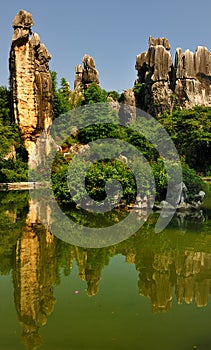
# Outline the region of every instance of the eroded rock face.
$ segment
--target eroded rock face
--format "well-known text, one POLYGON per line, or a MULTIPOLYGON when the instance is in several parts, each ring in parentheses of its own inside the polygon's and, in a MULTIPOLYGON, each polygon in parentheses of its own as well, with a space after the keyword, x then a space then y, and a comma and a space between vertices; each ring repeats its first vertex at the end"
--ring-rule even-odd
POLYGON ((83 68, 81 64, 80 64, 75 67, 75 76, 74 87, 74 91, 79 94, 82 92, 83 86, 82 80, 83 74, 83 68))
POLYGON ((145 92, 143 109, 152 114, 163 111, 170 108, 171 104, 171 100, 172 90, 170 86, 172 79, 171 79, 173 68, 173 64, 171 55, 170 50, 170 46, 167 39, 163 38, 155 39, 151 37, 149 39, 149 48, 147 52, 144 52, 137 56, 136 63, 136 69, 138 72, 138 78, 137 82, 144 84, 145 88, 145 92))
POLYGON ((86 54, 83 58, 84 69, 83 70, 82 80, 85 87, 86 88, 91 84, 94 82, 95 83, 99 85, 99 81, 98 76, 99 74, 96 68, 95 67, 95 63, 94 59, 90 56, 86 54))
POLYGON ((169 43, 166 38, 159 38, 155 39, 151 37, 149 39, 149 48, 147 52, 144 52, 137 56, 136 63, 136 69, 138 73, 138 78, 136 82, 144 85, 144 96, 142 108, 153 115, 164 112, 166 110, 172 110, 177 105, 186 108, 191 108, 196 105, 211 106, 211 54, 206 47, 198 47, 195 53, 188 50, 184 52, 180 49, 176 50, 175 64, 173 64, 169 43))
POLYGON ((76 92, 80 94, 83 90, 88 88, 92 83, 97 83, 95 84, 100 85, 99 80, 99 74, 96 68, 94 59, 89 55, 87 53, 83 58, 83 66, 80 64, 76 66, 75 71, 75 77, 74 88, 76 92))
POLYGON ((40 38, 38 34, 32 33, 31 29, 34 23, 31 14, 23 10, 16 15, 13 21, 12 25, 14 29, 14 34, 12 38, 10 57, 10 82, 14 121, 19 125, 29 157, 29 167, 33 167, 43 160, 44 153, 50 148, 49 127, 51 126, 53 117, 53 100, 52 83, 48 63, 51 57, 48 51, 44 45, 40 43, 40 38), (45 134, 42 144, 37 140, 43 130, 45 134))
POLYGON ((137 119, 136 118, 136 102, 135 95, 133 89, 128 89, 124 91, 123 96, 123 103, 121 106, 119 114, 121 123, 122 122, 125 123, 129 121, 137 119))
POLYGON ((194 53, 187 49, 184 53, 181 49, 177 49, 176 54, 175 62, 176 80, 175 93, 177 98, 177 102, 184 108, 190 108, 195 105, 211 106, 211 54, 206 47, 199 46, 194 53))

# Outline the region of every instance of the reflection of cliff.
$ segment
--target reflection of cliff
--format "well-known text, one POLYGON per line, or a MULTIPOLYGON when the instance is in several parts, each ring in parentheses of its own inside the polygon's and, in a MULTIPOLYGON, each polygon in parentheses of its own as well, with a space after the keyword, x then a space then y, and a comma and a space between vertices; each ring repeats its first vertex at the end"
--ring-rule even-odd
POLYGON ((173 288, 175 287, 175 292, 178 303, 180 304, 184 301, 187 303, 195 302, 198 307, 205 306, 208 304, 209 298, 211 291, 211 253, 195 252, 187 249, 184 253, 177 252, 176 256, 153 254, 151 251, 151 257, 148 251, 146 256, 144 252, 141 260, 136 262, 136 266, 139 273, 139 280, 138 284, 140 294, 150 298, 152 303, 152 312, 165 311, 169 311, 171 307, 172 301, 173 288))
POLYGON ((51 236, 39 223, 39 213, 46 218, 46 222, 51 223, 51 213, 48 207, 42 202, 31 202, 29 204, 30 210, 26 221, 28 225, 23 232, 21 240, 17 243, 15 278, 19 300, 16 304, 21 322, 29 316, 33 326, 32 333, 38 332, 38 327, 46 322, 47 308, 51 310, 53 302, 52 287, 58 277, 57 272, 60 268, 64 268, 65 276, 70 273, 73 261, 76 260, 79 272, 79 278, 87 282, 87 295, 94 296, 99 292, 99 285, 104 267, 109 264, 110 257, 121 254, 125 257, 126 263, 135 264, 139 277, 138 286, 140 294, 151 299, 153 312, 169 311, 171 307, 174 288, 178 303, 184 302, 188 303, 195 302, 198 307, 207 305, 211 289, 211 252, 204 247, 211 247, 210 236, 203 236, 203 240, 197 235, 187 234, 183 236, 179 235, 179 231, 174 231, 174 236, 169 231, 158 237, 151 233, 151 225, 153 230, 154 224, 153 219, 147 227, 126 241, 108 248, 94 249, 86 249, 72 246, 51 236), (55 263, 55 256, 58 257, 55 263))
POLYGON ((87 281, 87 295, 92 296, 96 295, 98 293, 99 287, 99 283, 101 279, 101 276, 103 268, 108 264, 109 260, 109 256, 107 250, 108 249, 87 249, 87 250, 77 247, 75 247, 75 257, 78 265, 79 271, 79 278, 83 280, 87 281))
POLYGON ((51 314, 55 301, 53 294, 53 285, 55 284, 56 276, 55 244, 53 236, 48 232, 40 227, 39 228, 39 233, 36 233, 36 229, 38 224, 36 221, 36 212, 34 212, 34 207, 31 202, 26 222, 26 226, 23 230, 20 240, 18 240, 16 248, 16 257, 14 271, 14 287, 15 303, 18 314, 18 317, 23 329, 22 339, 28 349, 36 349, 41 343, 41 338, 39 334, 39 327, 45 325, 47 321, 47 316, 51 314))
POLYGON ((74 259, 78 266, 79 278, 87 282, 87 295, 93 296, 98 293, 103 270, 109 263, 109 258, 120 254, 124 256, 126 263, 134 264, 138 273, 138 290, 141 295, 150 298, 153 312, 160 312, 169 311, 172 305, 172 299, 174 290, 178 303, 194 303, 198 306, 206 306, 211 292, 211 236, 204 232, 203 223, 198 228, 197 234, 189 233, 188 229, 181 231, 174 228, 159 235, 154 235, 154 221, 156 217, 151 217, 147 224, 137 233, 125 241, 111 247, 98 249, 88 249, 72 246, 52 236, 39 221, 39 214, 46 218, 46 224, 50 225, 52 220, 50 211, 43 201, 28 201, 28 197, 23 192, 20 194, 16 193, 14 202, 12 198, 12 193, 2 195, 0 210, 0 235, 1 239, 0 260, 0 272, 7 275, 13 268, 15 303, 19 320, 23 329, 23 341, 28 349, 36 349, 41 343, 41 338, 39 334, 39 328, 45 324, 53 309, 55 301, 53 294, 53 287, 55 283, 59 283, 59 272, 62 268, 67 277, 70 273, 74 259))
MULTIPOLYGON (((87 294, 90 296, 96 295, 99 290, 99 284, 104 267, 109 263, 109 258, 114 255, 121 254, 125 256, 126 263, 132 263, 136 265, 136 268, 139 273, 139 278, 138 285, 140 294, 151 299, 152 307, 152 312, 165 312, 171 310, 173 293, 174 289, 178 303, 186 302, 187 303, 195 302, 198 307, 208 305, 209 297, 211 293, 211 254, 209 253, 194 251, 194 247, 192 247, 193 251, 189 249, 178 249, 171 251, 170 247, 165 248, 166 254, 150 248, 150 239, 146 248, 143 244, 141 233, 138 237, 134 237, 123 243, 109 248, 95 249, 86 249, 75 247, 71 247, 71 253, 72 259, 76 259, 79 270, 79 278, 87 282, 87 294)), ((162 248, 163 243, 161 240, 158 248, 162 248)))
POLYGON ((173 287, 172 274, 171 264, 172 264, 171 258, 167 256, 161 256, 152 254, 152 252, 148 252, 147 256, 145 256, 141 263, 145 265, 140 266, 136 265, 139 272, 139 280, 138 285, 140 294, 147 297, 151 298, 152 308, 152 312, 165 311, 169 311, 171 307, 173 287))
POLYGON ((175 266, 176 268, 177 281, 176 282, 176 294, 178 303, 182 303, 183 299, 188 304, 194 300, 197 306, 205 306, 208 304, 209 298, 211 291, 211 254, 206 253, 202 252, 198 252, 186 251, 184 256, 179 258, 176 262, 175 266), (183 261, 179 261, 180 258, 183 261))

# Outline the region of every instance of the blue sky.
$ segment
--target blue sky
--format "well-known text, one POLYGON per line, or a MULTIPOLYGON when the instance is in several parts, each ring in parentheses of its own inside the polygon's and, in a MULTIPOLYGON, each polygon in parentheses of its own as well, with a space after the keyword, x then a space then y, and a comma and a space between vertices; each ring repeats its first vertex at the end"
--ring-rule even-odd
POLYGON ((148 49, 148 37, 151 35, 155 37, 167 37, 171 45, 173 57, 177 46, 184 50, 188 48, 194 51, 198 45, 204 45, 211 51, 211 35, 210 31, 211 11, 211 0, 205 0, 198 1, 178 0, 173 2, 165 0, 160 1, 134 0, 123 1, 115 0, 98 1, 94 0, 84 1, 61 0, 57 1, 39 0, 33 1, 19 0, 8 0, 1 3, 0 20, 0 85, 8 85, 8 58, 13 29, 11 25, 13 19, 19 10, 24 9, 32 13, 35 24, 32 30, 40 35, 41 41, 45 44, 52 56, 49 69, 57 71, 59 80, 64 77, 69 81, 72 89, 74 80, 74 69, 77 64, 81 63, 83 55, 87 53, 94 57, 99 74, 101 86, 107 90, 113 90, 122 91, 133 86, 136 76, 135 65, 136 55, 148 49))

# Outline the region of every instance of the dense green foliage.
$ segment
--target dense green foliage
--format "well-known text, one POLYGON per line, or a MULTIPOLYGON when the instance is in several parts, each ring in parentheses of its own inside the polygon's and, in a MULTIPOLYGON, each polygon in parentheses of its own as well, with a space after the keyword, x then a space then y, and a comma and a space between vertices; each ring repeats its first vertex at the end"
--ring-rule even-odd
MULTIPOLYGON (((115 180, 119 181, 123 188, 123 197, 128 204, 134 201, 134 198, 136 194, 136 185, 133 173, 128 167, 127 165, 118 160, 107 160, 105 159, 93 164, 89 169, 86 175, 86 190, 90 197, 97 202, 103 201, 106 197, 105 187, 110 181, 115 180)), ((68 176, 68 170, 69 164, 63 162, 58 165, 58 159, 57 162, 57 169, 54 168, 52 179, 55 196, 64 203, 71 203, 73 204, 79 200, 83 200, 83 185, 82 180, 79 184, 79 176, 80 172, 84 171, 86 164, 82 160, 77 161, 77 167, 74 169, 76 176, 68 176), (67 179, 72 190, 73 196, 70 195, 70 192, 68 186, 67 179), (79 191, 74 193, 74 189, 79 187, 79 191), (59 165, 59 171, 54 171, 57 170, 59 165)), ((111 196, 111 204, 115 198, 111 196)))
MULTIPOLYGON (((156 199, 160 201, 165 198, 167 189, 168 177, 163 160, 159 155, 156 149, 148 140, 148 135, 141 135, 135 127, 131 129, 129 123, 127 127, 120 126, 117 122, 117 111, 106 105, 101 105, 95 104, 92 111, 97 112, 98 120, 105 120, 105 115, 108 123, 96 123, 80 130, 77 136, 77 141, 80 144, 86 144, 95 140, 100 140, 104 138, 121 139, 136 147, 143 155, 150 164, 153 172, 156 188, 156 199)), ((127 203, 133 202, 136 196, 137 192, 136 184, 133 172, 128 165, 117 159, 103 159, 103 154, 106 154, 106 148, 102 153, 101 160, 93 163, 86 174, 86 190, 90 197, 98 202, 106 198, 106 186, 110 181, 115 180, 119 181, 123 188, 123 194, 122 199, 127 203)), ((52 173, 52 181, 56 197, 64 203, 73 203, 83 198, 83 181, 79 187, 80 175, 86 167, 86 161, 82 159, 78 159, 74 166, 74 176, 70 178, 68 174, 69 163, 60 156, 55 163, 52 173), (70 194, 66 180, 68 179, 72 189, 72 197, 70 194), (74 190, 77 186, 77 190, 74 195, 74 190)), ((186 164, 182 157, 183 177, 189 192, 189 200, 202 188, 202 182, 193 170, 186 164)), ((85 99, 85 103, 92 104, 106 101, 107 97, 107 93, 94 83, 84 93, 85 99)), ((142 169, 138 168, 142 181, 143 186, 142 189, 148 194, 151 184, 146 182, 149 177, 146 167, 142 169)), ((83 109, 80 113, 81 124, 90 117, 90 110, 83 109)), ((159 129, 156 129, 156 122, 148 132, 153 133, 159 138, 159 129)), ((148 122, 143 119, 140 119, 141 124, 148 122)), ((169 161, 173 167, 175 163, 169 159, 169 161)), ((137 89, 141 90, 142 86, 138 86, 137 89)), ((95 114, 91 115, 91 122, 95 114)), ((108 144, 110 149, 114 146, 108 144)), ((165 140, 160 140, 165 143, 165 140)), ((120 154, 122 149, 119 149, 120 154)))
POLYGON ((107 102, 107 98, 108 94, 105 90, 100 88, 96 83, 92 83, 89 88, 84 91, 84 95, 85 99, 84 103, 86 104, 90 104, 103 102, 107 102))
POLYGON ((142 107, 144 104, 143 98, 144 94, 143 93, 144 87, 145 86, 140 83, 139 83, 135 84, 135 85, 133 89, 135 97, 136 103, 136 107, 142 109, 142 107))
POLYGON ((57 73, 55 71, 51 71, 52 84, 53 88, 54 102, 54 109, 53 107, 54 114, 54 118, 57 118, 62 115, 73 109, 78 107, 82 104, 83 96, 79 96, 74 92, 72 92, 70 88, 68 83, 65 78, 62 78, 61 81, 60 87, 58 87, 57 77, 57 73))
POLYGON ((106 104, 108 96, 107 92, 99 87, 96 83, 92 83, 89 88, 84 91, 84 100, 83 104, 90 105, 97 104, 91 108, 87 110, 85 108, 81 110, 80 116, 80 120, 81 124, 85 124, 86 120, 90 120, 91 125, 87 127, 80 130, 78 135, 78 139, 81 143, 85 144, 96 139, 99 139, 107 137, 114 138, 118 138, 120 131, 115 121, 117 120, 117 111, 111 108, 106 104), (94 110, 91 116, 90 111, 94 110), (98 116, 96 121, 95 116, 98 116))
POLYGON ((10 122, 10 94, 9 90, 5 87, 4 86, 0 86, 0 118, 4 123, 9 122, 10 122))
POLYGON ((22 230, 26 223, 26 216, 28 212, 28 203, 29 195, 27 191, 15 192, 12 191, 8 193, 4 192, 0 192, 0 243, 0 274, 9 274, 12 268, 14 260, 13 259, 13 255, 17 241, 20 237, 22 230))
POLYGON ((23 145, 18 128, 16 125, 3 124, 0 119, 0 182, 12 182, 27 181, 28 177, 28 173, 27 172, 28 168, 27 161, 27 153, 23 145), (13 153, 15 154, 15 158, 13 157, 13 153), (11 153, 10 157, 7 156, 11 153))
POLYGON ((185 162, 192 168, 198 172, 207 175, 211 174, 211 107, 206 107, 197 106, 190 110, 177 109, 172 113, 167 112, 163 115, 159 117, 159 120, 165 128, 172 138, 180 155, 185 158, 185 162))
POLYGON ((116 102, 120 101, 121 95, 116 91, 115 91, 111 90, 113 91, 108 91, 108 102, 110 97, 113 101, 118 101, 116 102))
MULTIPOLYGON (((119 126, 117 120, 118 111, 105 105, 97 104, 107 102, 110 98, 115 101, 121 101, 121 96, 115 91, 107 92, 94 83, 84 90, 82 96, 77 96, 75 92, 71 91, 68 83, 63 77, 59 88, 58 85, 56 72, 51 72, 54 96, 54 118, 82 105, 93 105, 97 112, 97 121, 86 127, 79 130, 77 136, 66 139, 63 145, 63 149, 67 149, 75 143, 79 144, 86 144, 95 140, 107 138, 121 139, 134 146, 140 151, 152 167, 156 185, 156 197, 159 201, 165 197, 168 179, 163 161, 154 147, 148 140, 147 135, 142 135, 134 128, 119 126)), ((176 110, 172 113, 167 112, 159 117, 159 121, 165 128, 171 136, 182 158, 184 180, 188 188, 191 197, 202 188, 201 182, 193 169, 204 174, 210 174, 211 154, 210 144, 211 116, 211 108, 205 107, 196 107, 191 110, 176 110)), ((10 122, 10 93, 5 87, 0 87, 0 182, 27 181, 27 154, 17 126, 10 122), (6 156, 15 150, 15 158, 6 156)), ((86 188, 89 195, 96 201, 104 200, 106 196, 105 187, 112 179, 121 182, 123 189, 123 199, 128 203, 133 201, 137 192, 134 176, 128 165, 119 160, 108 160, 103 158, 91 166, 86 176, 86 188)), ((69 163, 60 153, 56 158, 52 170, 52 180, 56 197, 64 203, 74 203, 74 197, 70 196, 69 189, 66 181, 69 163)), ((142 84, 137 84, 134 88, 137 106, 141 99, 143 88, 142 84)), ((80 115, 82 125, 90 117, 85 108, 80 115)), ((85 166, 85 161, 80 159, 76 172, 81 173, 85 166)), ((77 175, 71 180, 73 188, 78 183, 77 175)), ((144 181, 144 174, 141 174, 145 190, 148 191, 148 186, 144 181)), ((81 194, 76 192, 75 199, 81 194)), ((70 161, 75 156, 70 156, 70 161)), ((42 177, 42 170, 39 175, 42 177)))
POLYGON ((6 87, 0 87, 0 182, 10 182, 27 181, 28 176, 27 171, 28 167, 27 162, 27 153, 24 147, 23 142, 20 136, 19 128, 15 124, 11 122, 10 117, 10 108, 9 110, 10 102, 9 98, 10 94, 6 87))
MULTIPOLYGON (((167 189, 168 178, 164 165, 162 158, 159 157, 156 161, 152 161, 151 163, 151 167, 152 167, 155 180, 156 188, 156 198, 159 202, 160 201, 165 198, 166 193, 167 189)), ((203 183, 202 179, 198 176, 197 177, 196 171, 192 169, 182 160, 181 161, 183 177, 183 181, 186 185, 188 192, 188 196, 187 200, 190 201, 193 199, 194 195, 198 193, 203 187, 203 183)))
POLYGON ((51 71, 52 82, 54 98, 54 117, 56 118, 70 110, 69 95, 70 91, 69 86, 65 79, 62 79, 61 86, 60 90, 57 85, 58 85, 57 80, 57 74, 55 71, 51 71))

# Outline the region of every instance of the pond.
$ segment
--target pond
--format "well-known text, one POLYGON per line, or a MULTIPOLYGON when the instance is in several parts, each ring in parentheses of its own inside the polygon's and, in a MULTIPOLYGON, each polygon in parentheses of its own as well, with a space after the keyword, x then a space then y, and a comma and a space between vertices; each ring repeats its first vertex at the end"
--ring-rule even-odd
MULTIPOLYGON (((183 213, 175 216, 168 227, 159 234, 155 234, 154 227, 159 214, 155 213, 151 215, 139 231, 126 240, 111 246, 100 248, 84 248, 69 244, 52 235, 41 223, 38 215, 40 202, 35 203, 31 200, 28 192, 0 192, 0 199, 0 277, 1 281, 0 296, 1 325, 0 330, 0 349, 9 350, 29 349, 58 350, 134 350, 141 349, 148 350, 159 349, 166 350, 211 349, 211 305, 210 301, 211 285, 211 197, 207 187, 207 194, 203 209, 195 216, 187 218, 183 213)), ((73 215, 80 216, 76 209, 73 215)))

